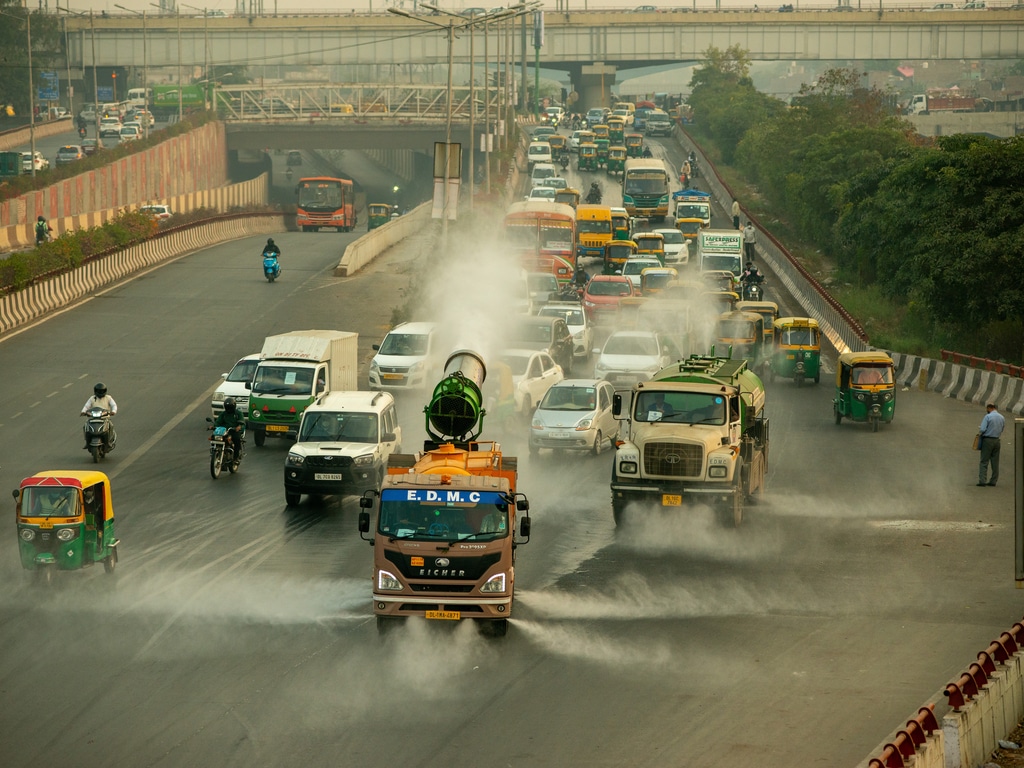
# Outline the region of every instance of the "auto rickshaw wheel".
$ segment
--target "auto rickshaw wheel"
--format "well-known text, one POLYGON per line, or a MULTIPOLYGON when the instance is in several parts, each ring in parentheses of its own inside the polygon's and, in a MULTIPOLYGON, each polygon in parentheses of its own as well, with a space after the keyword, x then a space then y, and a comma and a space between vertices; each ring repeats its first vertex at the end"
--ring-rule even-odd
POLYGON ((816 384, 820 383, 820 373, 819 373, 815 375, 814 379, 814 383, 816 384))
POLYGON ((115 548, 109 551, 111 552, 103 559, 104 569, 107 574, 113 573, 115 569, 117 561, 117 550, 115 548))
POLYGON ((40 585, 48 587, 52 585, 54 576, 55 565, 51 564, 46 564, 37 570, 36 577, 37 581, 40 585))
POLYGON ((842 419, 842 415, 839 411, 837 406, 834 406, 834 417, 836 425, 840 425, 842 419))
POLYGON ((880 419, 877 417, 871 417, 871 424, 872 432, 877 432, 879 427, 879 423, 880 419))
POLYGON ((264 431, 260 430, 254 430, 254 442, 257 447, 263 447, 266 439, 266 435, 264 431))
POLYGON ((803 382, 804 380, 804 376, 800 374, 798 374, 794 377, 795 379, 795 383, 798 388, 802 387, 803 382))

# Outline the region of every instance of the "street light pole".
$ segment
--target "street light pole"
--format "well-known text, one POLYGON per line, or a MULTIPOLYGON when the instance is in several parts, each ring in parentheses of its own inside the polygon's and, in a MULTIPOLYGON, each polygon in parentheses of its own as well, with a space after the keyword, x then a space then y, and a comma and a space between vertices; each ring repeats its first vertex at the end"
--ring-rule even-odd
POLYGON ((32 57, 31 28, 30 20, 31 16, 31 12, 26 7, 26 21, 28 53, 29 94, 30 106, 30 140, 31 162, 31 176, 36 177, 36 159, 35 128, 35 100, 32 57))
MULTIPOLYGON (((115 7, 134 14, 142 16, 143 32, 143 87, 144 97, 146 101, 146 109, 152 118, 152 113, 148 111, 150 106, 149 99, 148 68, 147 37, 147 12, 144 10, 140 12, 115 3, 115 7)), ((143 120, 144 137, 148 138, 149 130, 149 120, 143 120)))

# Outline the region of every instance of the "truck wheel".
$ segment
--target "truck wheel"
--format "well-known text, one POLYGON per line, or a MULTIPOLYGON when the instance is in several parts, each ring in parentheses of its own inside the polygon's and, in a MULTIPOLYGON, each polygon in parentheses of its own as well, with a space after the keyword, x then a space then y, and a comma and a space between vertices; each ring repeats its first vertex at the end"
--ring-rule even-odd
POLYGON ((740 458, 737 463, 736 474, 737 477, 732 496, 732 520, 734 527, 738 528, 742 525, 745 498, 748 482, 748 469, 745 463, 740 458))
POLYGON ((614 522, 617 527, 623 524, 627 504, 626 500, 613 497, 612 502, 612 507, 614 522))
POLYGON ((254 430, 254 442, 257 447, 263 447, 266 439, 266 432, 259 430, 254 430))
POLYGON ((479 625, 480 631, 484 636, 498 638, 506 636, 508 631, 508 619, 480 621, 479 625))
POLYGON ((289 507, 294 507, 299 505, 301 498, 301 494, 292 492, 286 491, 285 496, 286 505, 289 507))

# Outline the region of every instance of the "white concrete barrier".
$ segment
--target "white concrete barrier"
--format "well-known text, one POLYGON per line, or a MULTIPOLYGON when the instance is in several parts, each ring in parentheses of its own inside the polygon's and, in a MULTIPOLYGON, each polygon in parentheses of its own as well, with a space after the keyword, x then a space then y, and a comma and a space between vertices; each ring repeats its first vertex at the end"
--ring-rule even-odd
MULTIPOLYGON (((74 130, 74 121, 70 118, 56 119, 37 122, 34 127, 36 139, 45 138, 74 130)), ((8 151, 27 144, 31 143, 31 131, 29 125, 22 128, 6 132, 0 135, 0 151, 8 151)))
POLYGON ((254 215, 206 223, 178 230, 89 262, 78 268, 51 278, 33 283, 21 291, 12 292, 0 298, 0 333, 4 333, 38 318, 53 310, 69 305, 98 289, 110 285, 131 274, 158 263, 210 245, 256 234, 278 233, 285 230, 284 216, 280 215, 254 215))
POLYGON ((335 276, 344 277, 350 276, 390 248, 405 238, 432 226, 431 211, 431 203, 427 202, 375 229, 351 243, 346 248, 339 263, 334 272, 335 276))

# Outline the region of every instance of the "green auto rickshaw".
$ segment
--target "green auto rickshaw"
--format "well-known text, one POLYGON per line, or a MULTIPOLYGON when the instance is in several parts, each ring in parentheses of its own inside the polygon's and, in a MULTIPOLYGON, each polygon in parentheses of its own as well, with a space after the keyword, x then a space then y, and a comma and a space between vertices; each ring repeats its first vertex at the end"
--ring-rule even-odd
POLYGON ((377 204, 368 204, 368 230, 372 230, 387 223, 391 220, 392 206, 388 204, 377 204))
POLYGON ((844 417, 852 421, 870 423, 873 431, 877 431, 880 422, 891 423, 894 417, 895 397, 895 374, 893 360, 883 352, 874 351, 870 352, 851 352, 840 355, 836 373, 836 394, 833 402, 835 422, 838 426, 844 417))
POLYGON ((113 572, 118 559, 118 542, 114 533, 114 517, 109 479, 105 474, 95 471, 60 470, 39 473, 23 480, 13 494, 16 500, 16 519, 20 558, 23 569, 34 572, 40 583, 52 583, 55 571, 76 570, 102 562, 107 573, 113 572))
POLYGON ((793 379, 798 387, 808 378, 816 383, 820 382, 820 370, 821 336, 817 321, 811 318, 799 317, 785 317, 775 320, 775 335, 769 371, 769 380, 773 382, 776 377, 793 379))
POLYGON ((598 169, 597 164, 597 144, 581 144, 579 148, 577 170, 582 171, 586 170, 595 171, 598 169))
POLYGON ((624 124, 619 121, 614 122, 609 122, 609 139, 612 145, 624 145, 624 124))
POLYGON ((631 158, 637 158, 642 157, 644 142, 644 138, 642 134, 636 133, 629 133, 624 136, 624 144, 627 150, 627 156, 631 158))
POLYGON ((610 140, 598 138, 595 142, 597 149, 597 164, 598 168, 606 166, 610 147, 610 140))
POLYGON ((605 246, 603 265, 603 274, 608 275, 619 274, 628 259, 632 256, 636 254, 637 248, 636 243, 630 240, 613 240, 605 246))
POLYGON ((739 310, 723 312, 717 322, 715 334, 715 345, 719 355, 731 348, 731 357, 736 359, 743 358, 747 359, 750 369, 757 372, 765 359, 763 324, 763 317, 758 313, 739 310))
POLYGON ((606 172, 610 175, 620 175, 624 173, 624 169, 626 158, 626 148, 623 146, 610 146, 608 149, 608 156, 606 166, 606 172))
POLYGON ((624 208, 618 207, 611 207, 612 225, 612 240, 630 240, 630 218, 628 213, 624 208))

